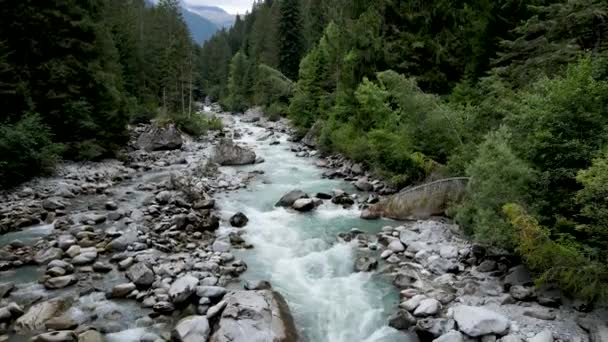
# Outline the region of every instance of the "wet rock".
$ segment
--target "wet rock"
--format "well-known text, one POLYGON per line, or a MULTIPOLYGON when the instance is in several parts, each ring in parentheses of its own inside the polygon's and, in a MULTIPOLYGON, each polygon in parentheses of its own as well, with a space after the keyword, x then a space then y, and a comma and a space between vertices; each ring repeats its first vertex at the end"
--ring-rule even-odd
POLYGON ((405 248, 403 244, 397 239, 395 239, 389 243, 388 248, 389 249, 395 253, 397 253, 405 251, 405 248))
POLYGON ((521 342, 524 340, 518 335, 511 334, 509 335, 503 336, 500 340, 500 342, 521 342))
POLYGON ((247 290, 267 290, 272 288, 270 282, 264 280, 261 280, 257 281, 247 281, 244 287, 247 290))
POLYGON ((461 332, 455 331, 451 331, 445 334, 444 334, 437 338, 432 341, 434 342, 464 342, 464 337, 461 332))
POLYGON ((438 300, 432 298, 428 298, 421 301, 418 306, 415 310, 414 313, 415 316, 421 316, 423 317, 428 316, 432 316, 437 314, 441 307, 441 305, 438 300))
POLYGON ((213 209, 215 206, 215 200, 213 199, 209 199, 207 200, 201 200, 195 203, 194 205, 194 209, 200 210, 201 209, 213 209))
POLYGON ((355 188, 356 188, 361 191, 368 192, 372 191, 373 189, 373 185, 365 179, 358 179, 354 184, 355 188))
POLYGON ((213 251, 222 253, 229 252, 231 248, 231 246, 229 242, 224 241, 220 240, 216 240, 213 244, 212 247, 213 251))
POLYGON ((313 210, 315 207, 315 202, 313 199, 305 198, 304 198, 296 200, 292 205, 292 208, 298 211, 303 212, 307 212, 313 210))
POLYGON ((67 309, 68 303, 62 299, 55 299, 33 305, 25 314, 17 319, 15 323, 15 328, 17 331, 38 330, 42 329, 47 321, 52 318, 60 315, 63 311, 67 309))
POLYGON ((413 316, 406 310, 399 310, 394 313, 389 317, 388 322, 389 326, 394 328, 398 330, 405 330, 411 327, 416 325, 417 319, 413 316))
POLYGON ((42 206, 45 210, 52 211, 65 209, 65 205, 61 200, 60 198, 54 197, 53 197, 45 199, 42 203, 42 206))
POLYGON ((368 272, 372 271, 377 268, 378 264, 377 260, 371 257, 358 257, 355 263, 355 271, 360 272, 368 272))
POLYGON ((414 295, 413 297, 400 304, 400 307, 410 312, 416 310, 417 308, 423 300, 427 299, 427 297, 423 295, 414 295))
POLYGON ((280 207, 291 207, 297 199, 302 199, 310 197, 307 194, 300 190, 292 190, 283 196, 275 205, 275 206, 280 207))
POLYGON ((346 207, 350 207, 350 206, 354 205, 355 202, 353 198, 352 198, 347 194, 340 194, 342 195, 334 196, 332 199, 332 203, 346 207))
POLYGON ((418 336, 421 341, 426 341, 434 339, 439 337, 455 329, 456 325, 454 319, 438 318, 426 318, 418 320, 418 321, 414 330, 418 336))
POLYGON ((586 318, 581 318, 577 320, 578 325, 589 333, 589 338, 590 342, 604 342, 608 341, 608 325, 605 323, 600 323, 595 320, 590 319, 586 318))
POLYGON ((455 246, 445 245, 440 247, 439 253, 442 258, 451 259, 457 258, 458 256, 458 248, 455 246))
POLYGON ((256 160, 256 155, 254 151, 244 148, 235 144, 232 140, 228 139, 222 139, 215 149, 214 156, 214 161, 221 165, 226 165, 230 166, 235 165, 243 165, 254 164, 256 160))
POLYGON ((533 288, 530 288, 519 285, 511 286, 511 287, 509 291, 510 295, 515 299, 521 301, 526 301, 534 299, 535 297, 533 288))
POLYGON ((67 275, 65 276, 61 276, 48 279, 44 282, 44 286, 48 289, 60 289, 74 284, 78 281, 76 277, 72 275, 67 275))
POLYGON ((218 323, 217 329, 211 337, 210 342, 243 342, 258 341, 291 342, 297 340, 297 333, 288 307, 284 299, 278 293, 268 290, 262 291, 237 291, 227 294, 224 299, 227 303, 218 323))
POLYGON ((85 265, 93 263, 97 258, 97 252, 95 247, 91 247, 89 248, 81 249, 80 254, 79 254, 72 259, 72 263, 77 266, 85 265))
POLYGON ((533 337, 528 340, 528 342, 553 342, 554 340, 553 334, 550 330, 546 329, 545 329, 533 337))
POLYGON ((363 219, 368 220, 372 220, 379 219, 381 216, 379 212, 374 211, 369 208, 366 208, 361 211, 360 218, 363 219))
POLYGON ((238 212, 230 218, 230 224, 234 227, 240 228, 245 226, 248 222, 249 221, 247 217, 244 213, 240 212, 238 212))
POLYGON ((320 192, 315 195, 316 199, 317 198, 325 200, 330 200, 332 197, 332 195, 325 193, 320 192))
POLYGON ((461 305, 454 307, 454 318, 458 325, 459 330, 472 337, 477 337, 490 334, 502 335, 508 331, 509 327, 509 321, 506 317, 484 308, 461 305))
POLYGON ((138 148, 148 151, 173 150, 181 148, 183 142, 181 134, 177 128, 173 125, 170 125, 166 127, 151 126, 149 130, 141 134, 137 141, 138 148))
POLYGON ((215 298, 222 297, 227 293, 227 291, 224 287, 216 286, 198 286, 196 290, 196 295, 199 297, 215 298))
POLYGON ((155 195, 155 201, 159 204, 164 205, 169 203, 173 197, 171 192, 169 191, 162 191, 155 195))
POLYGON ((206 315, 208 319, 212 319, 224 310, 224 309, 227 305, 227 303, 224 299, 217 304, 211 307, 207 310, 206 315))
POLYGON ((61 259, 63 255, 63 251, 59 248, 47 248, 49 249, 44 249, 40 251, 34 256, 34 260, 37 264, 42 265, 46 264, 53 260, 57 259, 61 259))
POLYGON ((199 279, 191 275, 184 275, 177 279, 171 286, 168 291, 169 297, 173 303, 177 305, 186 302, 196 291, 199 281, 199 279))
POLYGON ((552 311, 539 308, 533 308, 535 309, 531 309, 525 310, 523 314, 526 316, 531 317, 542 320, 547 320, 547 321, 556 319, 556 313, 552 311))
POLYGON ((153 305, 153 309, 155 312, 164 313, 169 313, 174 312, 175 308, 173 304, 167 301, 159 301, 153 305))
POLYGON ((103 262, 98 261, 93 264, 93 270, 96 272, 101 273, 105 273, 110 272, 113 268, 111 265, 103 262))
POLYGON ((476 267, 477 271, 486 273, 489 272, 495 271, 497 267, 497 263, 495 261, 488 259, 486 260, 485 260, 478 266, 476 267))
POLYGON ((519 265, 510 269, 504 279, 503 283, 507 291, 511 287, 516 285, 525 286, 529 286, 533 285, 533 280, 525 266, 519 265))
POLYGON ((399 288, 403 288, 402 289, 410 287, 415 285, 418 280, 418 276, 415 273, 407 271, 403 271, 394 276, 393 284, 399 288))
POLYGON ((75 329, 78 325, 79 324, 75 321, 69 318, 64 316, 59 316, 61 317, 56 317, 49 320, 45 323, 45 327, 48 329, 53 330, 71 330, 75 329))
POLYGON ((63 250, 67 250, 68 249, 72 246, 77 244, 77 240, 72 235, 68 234, 61 234, 57 239, 57 246, 63 250))
POLYGON ((134 258, 132 257, 128 257, 119 262, 118 265, 119 270, 125 270, 132 266, 134 263, 134 258))
POLYGON ((125 298, 126 296, 137 288, 135 284, 133 283, 125 283, 117 285, 116 285, 112 288, 111 293, 111 298, 125 298))
POLYGON ((78 342, 104 342, 105 340, 102 334, 95 330, 88 330, 78 335, 78 342))
POLYGON ((13 289, 15 288, 15 284, 12 282, 2 282, 4 283, 0 283, 0 298, 3 298, 10 294, 13 289))
POLYGON ((56 331, 44 333, 36 336, 32 338, 32 342, 74 342, 78 339, 75 333, 72 331, 63 330, 65 331, 56 331))
POLYGON ((208 320, 205 316, 189 316, 180 320, 176 325, 172 332, 172 336, 173 340, 180 342, 203 342, 208 340, 210 333, 210 328, 208 320))
POLYGON ((127 278, 133 282, 137 287, 142 288, 148 288, 154 283, 155 279, 154 272, 143 263, 144 262, 140 262, 133 265, 128 269, 126 274, 127 278))
POLYGON ((205 231, 214 231, 218 229, 220 225, 220 220, 217 216, 213 215, 211 215, 202 219, 197 228, 200 230, 205 231))

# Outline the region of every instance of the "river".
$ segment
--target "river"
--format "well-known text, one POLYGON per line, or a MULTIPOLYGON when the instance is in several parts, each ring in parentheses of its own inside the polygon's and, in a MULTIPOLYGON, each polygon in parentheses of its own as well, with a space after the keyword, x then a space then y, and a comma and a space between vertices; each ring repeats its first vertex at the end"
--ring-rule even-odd
POLYGON ((355 208, 347 210, 328 201, 311 213, 301 213, 273 206, 281 196, 290 190, 299 189, 313 195, 317 192, 329 192, 333 189, 341 189, 350 192, 356 191, 349 183, 339 180, 328 180, 321 177, 323 170, 315 166, 312 158, 299 158, 290 150, 286 135, 279 135, 280 145, 271 145, 266 141, 259 142, 255 139, 264 134, 265 129, 237 122, 237 127, 252 132, 237 140, 255 148, 256 153, 265 159, 265 163, 241 168, 224 168, 223 172, 233 172, 237 169, 264 171, 263 177, 252 183, 248 189, 225 194, 218 199, 225 217, 240 211, 250 219, 245 239, 255 247, 240 254, 247 263, 249 268, 242 278, 248 280, 269 280, 273 286, 285 296, 294 316, 302 340, 307 342, 396 341, 408 341, 409 337, 387 326, 387 317, 398 304, 399 294, 386 279, 375 273, 354 273, 354 264, 357 254, 357 243, 338 242, 337 235, 355 228, 372 233, 378 232, 385 225, 395 224, 389 221, 366 221, 359 218, 360 211, 355 208))

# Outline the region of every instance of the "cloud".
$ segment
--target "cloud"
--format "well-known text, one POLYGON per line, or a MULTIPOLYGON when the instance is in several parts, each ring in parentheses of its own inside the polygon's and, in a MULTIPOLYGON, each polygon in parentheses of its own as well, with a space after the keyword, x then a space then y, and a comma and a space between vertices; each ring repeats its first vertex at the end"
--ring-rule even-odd
POLYGON ((232 14, 243 14, 246 12, 251 10, 254 0, 185 0, 186 3, 190 5, 195 5, 216 6, 221 8, 232 14))

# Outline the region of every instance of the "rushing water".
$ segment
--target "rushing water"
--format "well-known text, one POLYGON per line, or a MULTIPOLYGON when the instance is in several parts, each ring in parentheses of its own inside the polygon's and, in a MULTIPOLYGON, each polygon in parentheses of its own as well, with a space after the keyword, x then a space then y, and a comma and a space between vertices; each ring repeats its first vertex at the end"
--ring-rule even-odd
MULTIPOLYGON (((355 209, 347 210, 328 202, 311 213, 302 214, 273 206, 284 193, 294 189, 300 189, 308 193, 327 192, 337 188, 353 191, 349 184, 342 181, 321 179, 322 170, 316 167, 310 159, 297 157, 288 148, 285 136, 281 137, 282 144, 273 146, 265 142, 257 142, 256 138, 265 132, 261 128, 247 126, 255 133, 245 136, 240 140, 256 147, 256 153, 265 159, 266 163, 241 168, 245 170, 264 170, 264 174, 246 190, 224 195, 220 200, 220 205, 226 216, 242 210, 250 220, 246 228, 246 239, 255 246, 242 254, 249 267, 243 278, 253 280, 269 280, 277 290, 286 297, 303 340, 307 342, 396 341, 409 341, 407 336, 387 326, 387 317, 398 301, 398 294, 389 283, 379 275, 371 273, 353 273, 357 246, 353 243, 339 243, 336 238, 337 234, 356 228, 370 232, 378 232, 388 221, 366 221, 359 219, 359 211, 355 209)), ((225 168, 225 172, 235 171, 235 168, 225 168)))

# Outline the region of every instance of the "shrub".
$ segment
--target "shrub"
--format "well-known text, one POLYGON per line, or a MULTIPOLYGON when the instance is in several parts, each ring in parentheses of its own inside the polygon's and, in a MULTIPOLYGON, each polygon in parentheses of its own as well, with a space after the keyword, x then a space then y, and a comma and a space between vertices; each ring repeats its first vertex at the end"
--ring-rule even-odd
POLYGON ((51 139, 51 134, 49 128, 42 123, 40 117, 35 114, 24 115, 17 123, 0 125, 0 186, 4 187, 17 184, 31 177, 48 173, 52 171, 53 167, 59 158, 61 150, 61 146, 53 143, 51 139))
POLYGON ((508 202, 521 203, 527 203, 527 191, 530 184, 534 179, 533 170, 524 162, 515 155, 507 143, 510 135, 504 128, 488 135, 479 148, 478 156, 468 168, 467 173, 471 178, 468 187, 468 197, 456 216, 457 221, 477 238, 488 243, 504 247, 512 247, 513 235, 511 228, 502 217, 502 206, 508 202))
POLYGON ((608 268, 605 263, 589 258, 583 253, 580 245, 572 240, 553 241, 550 237, 550 233, 548 229, 539 225, 536 219, 529 215, 521 206, 510 203, 503 206, 503 211, 515 232, 516 250, 524 259, 529 268, 538 274, 538 282, 556 284, 567 293, 590 302, 597 301, 605 302, 608 298, 608 268))

